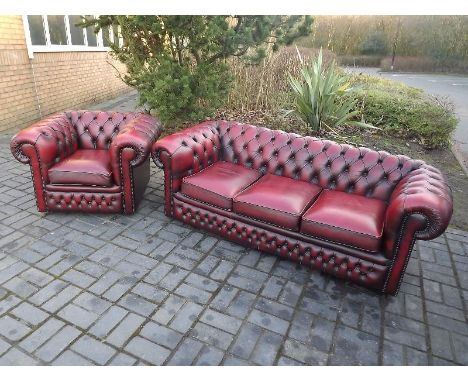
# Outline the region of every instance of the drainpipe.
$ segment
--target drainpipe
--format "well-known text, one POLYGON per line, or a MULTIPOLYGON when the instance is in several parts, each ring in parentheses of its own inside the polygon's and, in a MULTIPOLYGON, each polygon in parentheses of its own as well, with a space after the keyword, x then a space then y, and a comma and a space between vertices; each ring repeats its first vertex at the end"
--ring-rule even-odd
POLYGON ((22 15, 22 18, 25 36, 28 57, 33 79, 33 88, 36 101, 36 104, 39 115, 39 119, 42 119, 42 112, 38 94, 36 78, 33 61, 34 55, 32 49, 32 44, 30 36, 29 25, 27 18, 27 15, 22 15))

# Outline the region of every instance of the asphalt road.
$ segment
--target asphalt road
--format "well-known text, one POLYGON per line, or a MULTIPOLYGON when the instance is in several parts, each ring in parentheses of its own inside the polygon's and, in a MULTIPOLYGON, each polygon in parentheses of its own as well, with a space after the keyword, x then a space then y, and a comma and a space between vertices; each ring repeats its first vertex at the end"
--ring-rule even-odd
POLYGON ((378 68, 345 68, 349 71, 360 72, 402 82, 408 85, 422 89, 430 94, 448 97, 453 102, 459 122, 453 137, 455 146, 457 150, 462 156, 466 166, 468 166, 468 76, 449 75, 441 74, 425 74, 403 73, 396 73, 380 72, 378 68))

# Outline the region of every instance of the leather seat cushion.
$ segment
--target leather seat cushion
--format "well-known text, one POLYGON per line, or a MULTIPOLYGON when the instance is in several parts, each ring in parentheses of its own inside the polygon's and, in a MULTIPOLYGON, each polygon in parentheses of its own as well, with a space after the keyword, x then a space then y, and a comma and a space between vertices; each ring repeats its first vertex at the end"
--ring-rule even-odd
POLYGON ((338 191, 328 190, 324 190, 314 204, 303 214, 301 226, 301 233, 335 242, 371 252, 377 252, 380 250, 386 209, 386 204, 379 200, 338 191))
POLYGON ((193 175, 188 176, 183 179, 181 189, 182 193, 191 198, 228 210, 232 210, 232 200, 234 196, 257 180, 262 175, 258 171, 228 162, 222 161, 218 161, 212 165, 193 175))
POLYGON ((107 150, 83 149, 76 151, 66 158, 52 166, 48 172, 49 180, 51 184, 69 184, 91 186, 99 186, 108 187, 113 185, 112 169, 110 163, 110 156, 107 150))
POLYGON ((322 189, 317 185, 284 177, 271 174, 267 174, 261 178, 251 186, 239 194, 234 199, 233 208, 236 213, 273 224, 291 230, 298 230, 300 218, 305 209, 317 198, 322 189))

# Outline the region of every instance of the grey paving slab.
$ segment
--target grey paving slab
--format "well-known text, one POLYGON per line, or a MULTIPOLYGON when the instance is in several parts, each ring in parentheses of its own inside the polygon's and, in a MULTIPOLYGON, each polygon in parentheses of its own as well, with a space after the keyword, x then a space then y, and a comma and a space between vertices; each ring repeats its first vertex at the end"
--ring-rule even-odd
POLYGON ((153 365, 159 365, 163 364, 170 354, 170 351, 161 346, 154 343, 141 337, 135 337, 128 344, 125 349, 137 357, 153 365))
POLYGON ((140 330, 140 326, 145 320, 144 318, 133 313, 129 313, 113 330, 106 339, 106 341, 117 347, 121 347, 125 343, 137 332, 140 330))
POLYGON ((181 344, 168 362, 167 365, 180 366, 185 366, 190 365, 193 363, 201 349, 203 348, 204 344, 197 340, 190 338, 186 338, 181 344))
POLYGON ((107 336, 119 323, 123 318, 127 315, 128 311, 118 306, 112 306, 108 311, 101 315, 94 325, 89 329, 89 333, 90 333, 97 337, 103 338, 107 336))
POLYGON ((80 335, 80 331, 75 328, 71 326, 64 326, 60 331, 55 334, 43 345, 38 349, 35 353, 39 358, 46 362, 50 362, 59 355, 80 335))
POLYGON ((103 365, 107 363, 112 357, 116 352, 116 350, 109 346, 88 336, 83 336, 76 341, 71 347, 75 352, 91 360, 95 363, 99 365, 103 365))
POLYGON ((219 349, 206 345, 202 348, 194 365, 199 366, 216 366, 220 365, 224 357, 224 352, 219 349))
POLYGON ((26 336, 32 329, 18 320, 7 315, 5 315, 0 318, 0 335, 1 335, 12 341, 17 341, 26 336))
POLYGON ((170 349, 174 349, 182 339, 182 335, 174 330, 158 324, 152 322, 148 322, 141 330, 140 335, 150 340, 151 341, 170 349))
POLYGON ((130 366, 134 365, 137 361, 137 359, 131 356, 124 353, 118 353, 108 364, 108 365, 113 366, 130 366))
POLYGON ((11 311, 12 314, 23 321, 33 326, 39 325, 41 323, 49 317, 49 314, 48 314, 29 303, 24 302, 11 311))
MULTIPOLYGON (((238 245, 166 217, 163 212, 163 173, 151 163, 151 177, 144 197, 135 215, 39 214, 36 209, 29 169, 12 158, 9 148, 10 133, 2 133, 0 137, 0 163, 2 167, 0 190, 0 365, 7 365, 314 365, 468 365, 468 233, 450 227, 445 234, 433 241, 417 243, 398 297, 383 296, 297 265, 238 245)), ((101 105, 93 105, 98 109, 116 108, 122 110, 136 103, 136 94, 132 93, 101 105)))
POLYGON ((74 304, 69 304, 59 311, 57 314, 60 318, 71 323, 72 324, 80 328, 85 329, 89 328, 98 318, 98 315, 92 312, 87 311, 79 306, 74 304))
POLYGON ((52 363, 53 366, 93 366, 94 364, 89 360, 77 354, 70 350, 66 350, 54 361, 52 363))
POLYGON ((15 348, 12 348, 4 354, 0 359, 0 366, 32 366, 40 364, 40 362, 29 355, 15 348))
POLYGON ((229 347, 234 337, 230 334, 214 327, 205 324, 199 321, 195 326, 192 331, 192 336, 197 339, 201 341, 220 348, 225 350, 229 347))
POLYGON ((47 321, 19 343, 19 347, 31 353, 32 353, 39 347, 49 340, 53 335, 65 325, 65 323, 61 321, 54 318, 51 318, 47 321))

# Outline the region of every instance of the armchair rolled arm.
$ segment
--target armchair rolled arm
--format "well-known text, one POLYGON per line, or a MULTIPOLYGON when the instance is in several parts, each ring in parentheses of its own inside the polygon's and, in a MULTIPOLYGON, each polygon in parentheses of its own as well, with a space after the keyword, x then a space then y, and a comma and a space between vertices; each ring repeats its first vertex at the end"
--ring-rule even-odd
POLYGON ((14 157, 19 161, 30 165, 38 210, 41 212, 47 211, 47 205, 45 199, 45 186, 48 182, 48 171, 51 166, 57 162, 73 153, 77 148, 77 132, 65 114, 62 113, 51 116, 32 125, 16 134, 12 139, 10 143, 10 148, 14 157))
POLYGON ((148 157, 150 153, 152 145, 160 135, 161 129, 161 125, 160 121, 148 114, 142 113, 127 123, 125 125, 113 139, 109 148, 115 175, 120 174, 119 166, 124 149, 129 152, 127 158, 128 161, 131 166, 137 166, 143 163, 148 157))
POLYGON ((439 170, 426 164, 424 164, 417 169, 412 171, 401 180, 393 191, 390 200, 386 215, 386 219, 384 227, 386 240, 391 240, 387 249, 390 249, 396 242, 395 235, 401 235, 404 221, 412 217, 417 218, 421 223, 413 226, 416 227, 414 234, 415 239, 429 240, 435 238, 444 232, 450 221, 453 210, 453 203, 451 191, 444 177, 439 170))
POLYGON ((218 123, 214 121, 207 121, 166 137, 154 143, 152 150, 153 161, 158 167, 163 168, 169 167, 168 170, 175 176, 184 176, 189 172, 197 172, 218 160, 220 145, 218 123))
POLYGON ((35 123, 29 127, 17 133, 12 139, 10 144, 10 148, 13 155, 17 160, 23 163, 31 163, 32 156, 36 155, 41 165, 47 165, 55 163, 57 158, 63 158, 69 155, 75 151, 77 147, 77 134, 71 123, 64 113, 54 115, 35 123))
MULTIPOLYGON (((144 169, 145 160, 149 166, 148 156, 149 157, 152 145, 159 137, 161 130, 161 124, 157 119, 148 114, 139 113, 135 118, 127 122, 113 139, 109 147, 109 151, 114 179, 117 185, 121 186, 123 191, 123 209, 125 213, 134 213, 137 202, 135 195, 135 189, 138 185, 134 181, 134 171, 139 171, 133 168, 140 166, 144 169)), ((149 167, 147 177, 144 183, 143 189, 149 178, 149 167)))

